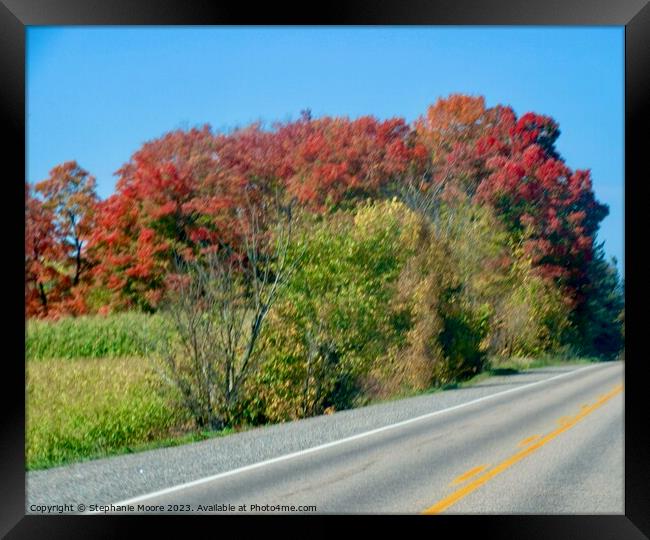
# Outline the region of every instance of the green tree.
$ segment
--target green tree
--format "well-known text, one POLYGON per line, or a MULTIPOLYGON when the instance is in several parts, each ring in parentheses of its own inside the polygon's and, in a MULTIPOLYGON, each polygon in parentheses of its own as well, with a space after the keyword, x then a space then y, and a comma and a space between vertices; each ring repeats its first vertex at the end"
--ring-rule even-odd
POLYGON ((385 353, 389 345, 398 339, 402 321, 391 305, 395 282, 408 255, 404 248, 404 238, 408 233, 408 210, 398 202, 365 203, 352 213, 342 211, 306 227, 302 239, 291 247, 295 253, 304 253, 304 259, 270 317, 265 350, 269 351, 258 384, 264 397, 264 416, 276 420, 319 414, 329 408, 339 409, 351 406, 360 393, 361 379, 385 353))
POLYGON ((574 315, 576 324, 580 331, 582 350, 584 354, 608 359, 616 356, 624 347, 624 334, 623 330, 624 314, 624 287, 616 267, 616 259, 607 262, 602 243, 596 249, 595 256, 588 266, 588 280, 583 291, 586 300, 583 305, 574 315))

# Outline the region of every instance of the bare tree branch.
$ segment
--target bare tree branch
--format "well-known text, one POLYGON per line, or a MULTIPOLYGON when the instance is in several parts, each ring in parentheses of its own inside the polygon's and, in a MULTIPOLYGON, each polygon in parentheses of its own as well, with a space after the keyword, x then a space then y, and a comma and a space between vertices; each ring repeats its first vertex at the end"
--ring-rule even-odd
POLYGON ((176 261, 177 285, 170 289, 162 314, 172 328, 175 339, 160 344, 162 348, 159 352, 164 370, 164 377, 179 389, 184 404, 200 427, 220 428, 232 422, 233 411, 241 398, 241 388, 256 368, 259 355, 259 338, 268 313, 285 285, 301 262, 301 255, 290 253, 293 214, 291 204, 282 208, 277 197, 270 205, 251 202, 251 198, 247 196, 246 204, 237 210, 237 215, 241 229, 241 250, 221 245, 216 252, 209 252, 195 262, 176 261))

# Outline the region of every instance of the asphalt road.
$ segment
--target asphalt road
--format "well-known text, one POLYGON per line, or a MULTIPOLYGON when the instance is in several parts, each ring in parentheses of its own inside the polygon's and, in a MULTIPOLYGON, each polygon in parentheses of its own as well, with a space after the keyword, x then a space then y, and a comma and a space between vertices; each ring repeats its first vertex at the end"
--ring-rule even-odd
POLYGON ((47 512, 36 505, 68 504, 77 512, 80 502, 87 511, 105 510, 159 513, 251 512, 302 513, 590 514, 624 514, 624 474, 623 363, 619 362, 594 365, 546 368, 512 376, 490 378, 473 387, 417 397, 260 429, 194 444, 95 461, 27 474, 27 513, 47 512))

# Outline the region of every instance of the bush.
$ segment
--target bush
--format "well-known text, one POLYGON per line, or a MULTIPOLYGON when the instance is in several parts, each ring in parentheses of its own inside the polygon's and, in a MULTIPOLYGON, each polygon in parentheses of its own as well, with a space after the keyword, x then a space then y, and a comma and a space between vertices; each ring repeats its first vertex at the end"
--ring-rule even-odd
MULTIPOLYGON (((531 264, 489 208, 476 205, 459 195, 453 200, 428 206, 420 233, 422 247, 407 266, 401 279, 400 296, 415 316, 408 354, 411 363, 429 366, 429 384, 441 385, 476 374, 486 368, 488 356, 537 354, 557 349, 570 331, 568 308, 556 286, 534 274, 531 264)), ((426 387, 427 381, 419 380, 414 387, 426 387)))
POLYGON ((413 214, 397 201, 363 204, 352 213, 341 211, 323 220, 304 227, 302 238, 292 246, 292 252, 304 254, 302 264, 290 281, 284 294, 269 316, 269 324, 264 336, 266 353, 262 367, 254 383, 258 391, 241 412, 242 417, 251 421, 284 420, 322 413, 326 410, 352 407, 360 396, 363 377, 404 334, 405 321, 399 312, 392 309, 391 302, 395 289, 395 282, 409 254, 406 241, 413 233, 413 214))
POLYGON ((544 353, 558 353, 572 340, 575 331, 569 319, 570 307, 557 285, 550 280, 535 274, 531 262, 517 249, 513 253, 514 259, 506 274, 507 284, 499 298, 495 299, 493 319, 489 335, 490 344, 489 353, 499 357, 534 356, 544 353))
POLYGON ((237 420, 237 411, 246 396, 247 381, 258 366, 260 351, 260 337, 266 323, 267 315, 301 261, 301 256, 288 255, 293 231, 293 213, 290 205, 259 206, 253 204, 239 209, 242 234, 241 253, 224 247, 193 261, 177 261, 176 271, 162 303, 161 316, 167 331, 163 338, 153 343, 152 351, 162 379, 177 389, 181 404, 192 416, 198 428, 222 429, 233 425, 237 420), (266 230, 259 224, 267 220, 266 230))

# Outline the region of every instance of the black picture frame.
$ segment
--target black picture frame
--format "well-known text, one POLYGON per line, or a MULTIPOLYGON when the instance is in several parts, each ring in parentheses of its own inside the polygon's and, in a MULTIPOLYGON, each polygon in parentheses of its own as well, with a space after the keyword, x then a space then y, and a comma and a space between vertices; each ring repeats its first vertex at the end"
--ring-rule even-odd
MULTIPOLYGON (((0 481, 3 488, 0 497, 0 534, 9 538, 109 538, 130 532, 135 516, 25 516, 25 453, 24 364, 18 360, 24 353, 25 322, 18 314, 24 311, 24 293, 17 285, 23 272, 19 256, 24 253, 24 187, 16 180, 25 174, 25 32, 28 25, 284 25, 290 24, 311 25, 608 25, 625 26, 625 200, 626 310, 633 314, 626 317, 625 436, 625 516, 458 516, 418 517, 408 521, 429 534, 462 536, 469 528, 481 534, 501 538, 629 539, 650 537, 650 440, 647 414, 649 402, 642 347, 645 266, 635 246, 641 245, 641 190, 647 141, 650 68, 650 7, 647 0, 548 0, 541 2, 514 0, 461 0, 359 1, 319 5, 309 14, 287 4, 268 3, 253 7, 242 3, 219 4, 203 0, 186 1, 178 0, 57 0, 0 0, 0 62, 3 78, 0 88, 1 123, 7 136, 3 148, 3 163, 10 166, 3 184, 8 203, 2 213, 4 239, 10 248, 5 257, 5 299, 9 304, 6 331, 4 353, 0 457, 0 481)), ((246 534, 242 519, 237 518, 239 534, 246 534)), ((170 515, 164 520, 167 529, 170 515)))

